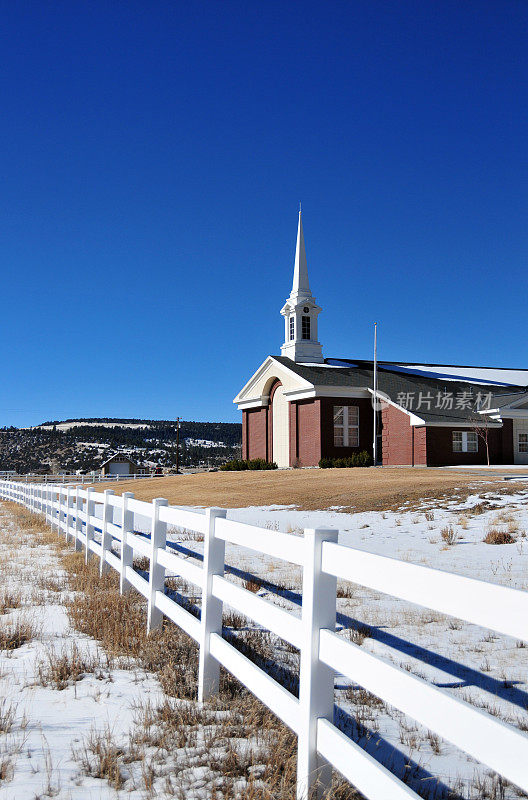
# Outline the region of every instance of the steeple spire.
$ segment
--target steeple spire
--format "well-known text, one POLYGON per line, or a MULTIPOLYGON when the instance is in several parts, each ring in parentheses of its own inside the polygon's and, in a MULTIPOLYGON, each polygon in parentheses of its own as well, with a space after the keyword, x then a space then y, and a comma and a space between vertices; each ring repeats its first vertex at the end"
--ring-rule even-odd
POLYGON ((291 293, 281 312, 285 320, 285 341, 281 348, 281 354, 296 362, 313 363, 323 363, 322 346, 317 340, 317 317, 321 310, 311 292, 309 282, 302 219, 301 207, 299 207, 298 223, 293 282, 291 293))
POLYGON ((291 294, 299 296, 301 294, 311 295, 308 276, 307 260, 306 255, 302 222, 302 215, 301 208, 299 208, 298 225, 293 282, 291 294))

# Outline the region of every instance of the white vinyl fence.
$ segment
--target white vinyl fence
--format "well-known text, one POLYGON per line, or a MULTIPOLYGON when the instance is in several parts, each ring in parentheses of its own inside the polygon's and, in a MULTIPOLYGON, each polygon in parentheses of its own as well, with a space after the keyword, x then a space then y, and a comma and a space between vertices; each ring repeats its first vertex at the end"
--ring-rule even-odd
POLYGON ((0 498, 20 503, 35 513, 45 514, 46 520, 88 557, 98 557, 101 572, 113 567, 120 575, 121 592, 135 587, 148 601, 147 624, 149 631, 160 624, 164 615, 186 631, 199 645, 199 701, 218 691, 220 665, 226 668, 298 735, 297 798, 304 800, 313 791, 320 796, 330 785, 332 765, 366 797, 375 800, 418 799, 418 795, 334 726, 334 681, 337 674, 344 675, 528 792, 528 737, 517 729, 351 643, 335 633, 337 578, 353 582, 410 602, 528 642, 528 593, 341 546, 337 542, 337 530, 307 529, 302 537, 273 531, 226 519, 226 511, 213 508, 202 514, 171 507, 160 497, 149 503, 136 500, 131 492, 117 497, 110 488, 99 494, 93 488, 0 481, 0 498), (301 619, 224 578, 225 547, 226 541, 300 566, 303 570, 301 619), (298 699, 222 637, 223 602, 247 616, 300 650, 300 679, 298 699), (204 559, 200 566, 184 559, 166 547, 167 524, 204 534, 204 559), (201 620, 197 618, 164 594, 166 569, 202 589, 201 620), (150 559, 148 581, 132 568, 134 552, 150 559), (137 520, 149 519, 150 540, 134 533, 137 520), (119 543, 120 556, 111 551, 119 543))
MULTIPOLYGON (((46 474, 42 475, 20 474, 11 474, 5 478, 10 481, 17 480, 28 482, 51 484, 78 482, 82 485, 104 482, 142 479, 156 477, 163 477, 144 473, 136 473, 125 475, 103 475, 99 472, 93 472, 93 473, 81 475, 73 474, 46 474)), ((4 479, 0 475, 0 480, 4 479)))

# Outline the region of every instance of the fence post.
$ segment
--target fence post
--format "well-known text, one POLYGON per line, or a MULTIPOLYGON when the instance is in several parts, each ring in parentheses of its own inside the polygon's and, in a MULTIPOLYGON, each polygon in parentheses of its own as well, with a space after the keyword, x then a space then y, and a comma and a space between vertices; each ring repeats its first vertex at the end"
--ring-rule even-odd
POLYGON ((82 551, 82 543, 80 539, 80 535, 82 532, 82 520, 80 514, 82 509, 83 501, 80 495, 80 488, 81 487, 77 486, 75 492, 75 551, 82 551))
POLYGON ((62 531, 63 515, 64 517, 63 508, 63 501, 64 493, 63 489, 60 485, 58 488, 58 503, 59 507, 58 526, 57 531, 59 537, 62 531))
POLYGON ((56 491, 53 485, 50 486, 51 498, 50 496, 51 504, 51 526, 52 530, 56 522, 55 515, 55 510, 54 506, 56 498, 56 491))
POLYGON ((60 518, 61 514, 60 507, 61 499, 60 495, 60 491, 58 487, 55 487, 55 490, 52 489, 57 505, 57 514, 54 522, 57 528, 57 535, 60 536, 60 518))
POLYGON ((226 518, 226 511, 218 508, 211 508, 206 511, 207 522, 204 543, 204 552, 202 594, 199 665, 198 701, 202 702, 219 691, 219 663, 210 655, 210 637, 212 633, 222 634, 222 602, 212 596, 212 583, 213 575, 223 575, 225 563, 225 541, 215 537, 215 523, 217 518, 226 518))
POLYGON ((113 522, 113 507, 108 502, 108 497, 114 494, 114 490, 108 489, 104 491, 103 517, 102 526, 101 545, 100 568, 100 574, 101 576, 109 570, 110 568, 105 558, 106 550, 111 549, 111 544, 112 538, 108 530, 108 522, 113 522))
POLYGON ((65 534, 66 538, 66 541, 69 541, 70 535, 70 529, 72 522, 72 505, 71 488, 69 484, 66 489, 66 530, 65 534))
POLYGON ((86 507, 85 550, 85 564, 89 562, 91 555, 90 543, 94 538, 94 527, 91 521, 91 517, 95 515, 95 504, 91 497, 94 489, 88 486, 87 490, 86 507))
POLYGON ((168 500, 161 498, 155 498, 152 503, 151 543, 149 581, 148 612, 147 631, 149 633, 154 629, 160 626, 162 622, 163 616, 162 612, 155 607, 155 597, 156 591, 164 591, 165 577, 165 568, 158 563, 157 556, 157 548, 165 548, 166 544, 166 538, 167 524, 159 519, 159 507, 168 505, 168 500))
POLYGON ((319 660, 319 647, 320 631, 323 627, 335 631, 337 578, 321 572, 322 547, 324 542, 337 542, 338 530, 322 529, 304 529, 305 559, 302 586, 302 636, 300 654, 298 757, 297 766, 297 800, 307 800, 311 798, 320 798, 331 789, 332 766, 317 754, 317 722, 320 717, 333 722, 334 704, 334 671, 319 660))
POLYGON ((133 566, 133 549, 127 542, 127 535, 134 532, 134 513, 129 508, 129 500, 134 498, 133 492, 125 492, 122 496, 123 505, 122 512, 122 524, 121 533, 122 537, 121 546, 120 594, 122 594, 131 589, 131 585, 126 577, 126 569, 133 566))

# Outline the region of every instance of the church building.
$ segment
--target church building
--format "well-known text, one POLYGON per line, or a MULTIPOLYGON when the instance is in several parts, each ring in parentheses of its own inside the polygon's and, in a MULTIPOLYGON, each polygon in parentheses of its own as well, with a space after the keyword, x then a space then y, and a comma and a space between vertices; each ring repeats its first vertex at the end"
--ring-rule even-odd
POLYGON ((310 289, 301 213, 299 214, 292 290, 280 312, 284 318, 284 339, 280 355, 269 355, 233 400, 243 414, 242 457, 246 459, 260 458, 276 462, 279 468, 317 466, 320 460, 346 457, 361 451, 374 455, 374 406, 376 410, 376 459, 378 464, 420 466, 487 464, 487 453, 492 464, 528 464, 528 369, 515 369, 380 361, 377 365, 376 392, 374 388, 374 363, 365 359, 325 358, 318 337, 318 316, 321 311, 310 289))

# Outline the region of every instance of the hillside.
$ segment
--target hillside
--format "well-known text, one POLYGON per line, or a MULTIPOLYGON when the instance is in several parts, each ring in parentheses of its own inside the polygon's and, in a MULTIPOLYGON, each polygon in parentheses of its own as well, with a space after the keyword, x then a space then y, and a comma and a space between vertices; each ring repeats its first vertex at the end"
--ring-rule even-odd
MULTIPOLYGON (((75 472, 89 472, 98 468, 112 454, 118 450, 126 453, 141 466, 149 468, 160 466, 171 469, 176 466, 176 421, 128 419, 92 418, 48 421, 32 428, 0 428, 0 470, 14 470, 18 473, 75 472)), ((241 443, 241 425, 236 423, 180 421, 180 466, 216 466, 237 454, 241 443)))

